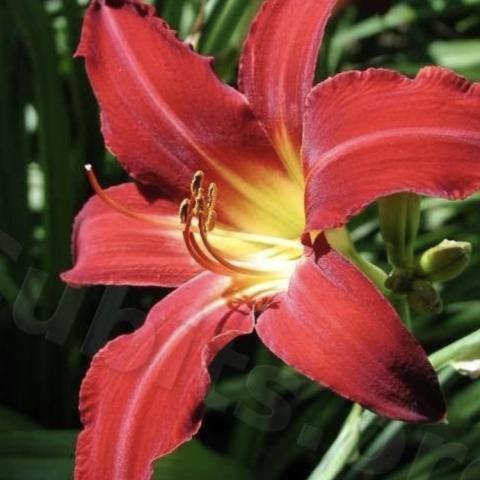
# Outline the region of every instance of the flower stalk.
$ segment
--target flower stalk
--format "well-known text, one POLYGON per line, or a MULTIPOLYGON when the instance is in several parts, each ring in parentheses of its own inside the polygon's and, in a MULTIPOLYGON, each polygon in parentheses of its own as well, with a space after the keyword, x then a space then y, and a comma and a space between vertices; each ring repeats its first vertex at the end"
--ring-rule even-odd
POLYGON ((420 196, 410 193, 401 193, 383 198, 379 202, 379 206, 380 226, 382 235, 385 241, 387 252, 389 262, 393 268, 407 269, 412 267, 414 263, 414 244, 419 228, 421 211, 420 206, 420 196))
POLYGON ((347 228, 345 226, 340 228, 329 230, 324 233, 330 245, 336 250, 353 262, 377 287, 383 294, 387 294, 388 291, 385 285, 387 279, 387 275, 382 269, 366 259, 358 252, 352 240, 347 228))
POLYGON ((393 270, 386 282, 386 286, 393 292, 392 302, 407 328, 411 331, 411 318, 409 301, 405 294, 410 290, 411 274, 414 264, 414 243, 417 236, 420 223, 421 210, 420 197, 412 193, 399 193, 382 199, 378 202, 379 206, 379 215, 381 232, 385 242, 388 260, 393 270))

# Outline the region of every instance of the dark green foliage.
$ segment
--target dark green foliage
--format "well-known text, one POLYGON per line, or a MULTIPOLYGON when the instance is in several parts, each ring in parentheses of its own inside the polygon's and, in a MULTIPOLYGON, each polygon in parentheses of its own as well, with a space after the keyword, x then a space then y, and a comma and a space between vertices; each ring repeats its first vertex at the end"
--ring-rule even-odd
MULTIPOLYGON (((80 427, 77 411, 78 388, 89 361, 92 344, 84 340, 104 290, 97 287, 87 291, 65 290, 57 275, 70 265, 70 233, 74 215, 90 193, 81 165, 91 162, 105 185, 121 182, 125 175, 103 148, 97 109, 80 61, 72 58, 79 36, 85 2, 74 0, 0 0, 0 379, 0 480, 68 479, 72 471, 74 434, 80 427)), ((260 478, 264 480, 307 478, 333 443, 349 411, 349 404, 282 366, 251 338, 239 341, 222 355, 212 370, 221 372, 208 399, 206 421, 199 440, 159 463, 156 478, 173 480, 260 478), (266 364, 276 372, 272 378, 253 367, 266 364), (238 368, 239 352, 248 360, 238 368)), ((474 80, 480 80, 480 0, 396 0, 386 13, 379 14, 355 5, 341 11, 330 24, 318 68, 318 80, 351 67, 385 66, 413 75, 423 65, 434 63, 453 68, 474 80)), ((480 384, 447 369, 442 374, 450 409, 450 424, 431 427, 403 426, 364 416, 358 437, 348 436, 349 444, 338 442, 334 456, 348 448, 360 453, 349 457, 337 478, 353 480, 362 478, 467 480, 480 478, 480 384)), ((431 353, 480 328, 480 295, 478 275, 480 264, 480 196, 463 202, 422 201, 422 226, 416 245, 417 253, 448 238, 472 243, 472 261, 463 276, 440 288, 445 307, 441 314, 413 318, 413 330, 431 353)), ((183 38, 193 33, 199 52, 216 57, 216 69, 223 78, 234 86, 239 53, 250 22, 262 0, 207 0, 205 19, 196 22, 202 4, 201 0, 156 0, 158 9, 183 38)), ((386 266, 385 250, 380 238, 376 208, 372 208, 351 222, 350 229, 360 251, 380 265, 386 266)), ((162 290, 112 290, 121 306, 145 310, 166 293, 162 290)), ((127 330, 124 324, 112 330, 111 336, 127 330)))

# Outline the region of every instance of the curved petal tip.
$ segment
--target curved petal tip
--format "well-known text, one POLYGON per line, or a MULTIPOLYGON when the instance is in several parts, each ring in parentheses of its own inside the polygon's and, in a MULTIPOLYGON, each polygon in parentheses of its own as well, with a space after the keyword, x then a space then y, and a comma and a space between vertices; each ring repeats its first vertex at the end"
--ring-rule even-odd
POLYGON ((262 315, 256 327, 258 334, 266 345, 284 361, 313 380, 381 415, 393 419, 411 422, 433 423, 445 420, 446 410, 445 401, 436 375, 423 349, 403 325, 394 309, 368 279, 341 255, 329 248, 320 235, 314 245, 314 253, 300 263, 291 281, 288 292, 280 295, 262 315))

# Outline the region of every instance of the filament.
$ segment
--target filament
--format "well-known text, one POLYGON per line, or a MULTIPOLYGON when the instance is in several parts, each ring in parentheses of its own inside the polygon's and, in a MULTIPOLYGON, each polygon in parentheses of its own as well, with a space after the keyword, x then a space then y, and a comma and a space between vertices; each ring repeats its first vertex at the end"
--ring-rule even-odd
POLYGON ((101 186, 98 181, 91 165, 88 164, 84 166, 90 184, 97 195, 109 206, 120 213, 129 217, 155 225, 170 225, 173 223, 156 217, 155 216, 146 214, 129 209, 120 204, 107 194, 101 186))
MULTIPOLYGON (((270 236, 225 229, 215 227, 216 215, 215 209, 218 193, 216 184, 210 183, 206 191, 203 186, 204 180, 204 172, 198 171, 194 176, 190 187, 191 197, 182 201, 179 212, 180 221, 184 226, 182 233, 184 242, 189 253, 196 262, 205 269, 221 275, 263 276, 273 279, 283 277, 285 273, 285 266, 293 260, 301 256, 302 252, 301 245, 293 240, 284 239, 270 236), (208 233, 215 228, 214 237, 234 238, 253 244, 266 245, 270 247, 262 252, 268 254, 262 257, 263 261, 273 265, 260 269, 258 265, 241 263, 230 259, 222 252, 211 244, 208 233), (271 259, 271 255, 277 256, 280 251, 285 251, 286 255, 281 263, 271 264, 276 261, 271 259)), ((102 201, 116 211, 131 218, 157 226, 173 228, 179 228, 179 224, 171 220, 133 210, 122 205, 110 196, 101 186, 90 164, 84 166, 89 182, 95 192, 102 201)))

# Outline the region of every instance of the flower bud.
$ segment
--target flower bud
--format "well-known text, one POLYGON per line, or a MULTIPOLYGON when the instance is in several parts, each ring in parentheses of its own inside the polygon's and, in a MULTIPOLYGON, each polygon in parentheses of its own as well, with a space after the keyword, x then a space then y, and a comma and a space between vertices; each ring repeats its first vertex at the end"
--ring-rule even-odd
POLYGON ((453 363, 453 367, 462 375, 467 375, 473 379, 480 379, 480 359, 473 359, 471 360, 467 360, 457 361, 453 363))
POLYGON ((468 242, 460 242, 447 240, 443 240, 441 243, 423 253, 418 260, 416 271, 417 275, 425 278, 428 280, 436 282, 444 282, 458 277, 466 268, 470 262, 471 254, 471 244, 468 242))
POLYGON ((396 293, 407 293, 410 287, 412 280, 412 275, 410 271, 398 268, 393 271, 388 277, 385 282, 385 287, 392 291, 396 293))
POLYGON ((417 279, 412 282, 411 288, 407 295, 407 300, 412 310, 419 314, 429 314, 438 313, 442 310, 443 304, 441 297, 433 286, 429 281, 421 279, 417 279))

